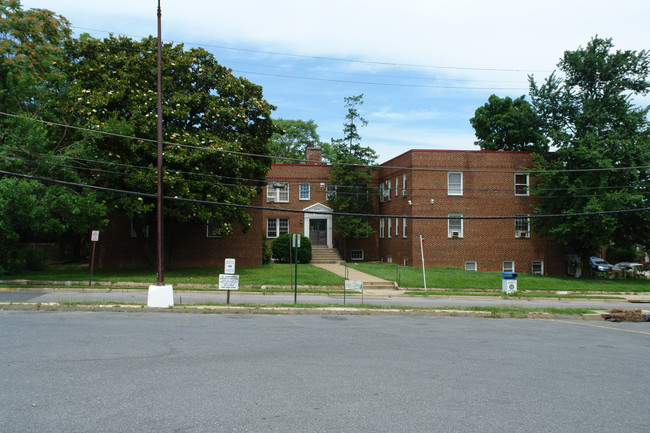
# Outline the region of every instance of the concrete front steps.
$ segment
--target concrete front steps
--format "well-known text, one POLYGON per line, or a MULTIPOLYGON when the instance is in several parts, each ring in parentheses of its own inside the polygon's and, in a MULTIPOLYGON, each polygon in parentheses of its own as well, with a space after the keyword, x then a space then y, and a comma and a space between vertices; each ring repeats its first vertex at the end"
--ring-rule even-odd
POLYGON ((340 263, 342 261, 337 249, 331 248, 324 246, 312 246, 312 255, 311 264, 323 264, 340 263))

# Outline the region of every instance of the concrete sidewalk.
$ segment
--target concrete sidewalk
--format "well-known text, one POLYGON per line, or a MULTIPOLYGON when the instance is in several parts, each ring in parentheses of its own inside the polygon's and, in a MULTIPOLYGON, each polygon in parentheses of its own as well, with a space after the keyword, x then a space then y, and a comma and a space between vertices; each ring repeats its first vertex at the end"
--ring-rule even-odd
POLYGON ((400 290, 395 282, 385 280, 375 276, 367 274, 347 266, 347 276, 346 273, 346 266, 342 264, 326 263, 328 264, 312 264, 312 265, 328 271, 350 280, 359 280, 363 282, 363 290, 364 294, 372 295, 391 296, 399 295, 404 293, 404 290, 400 290))

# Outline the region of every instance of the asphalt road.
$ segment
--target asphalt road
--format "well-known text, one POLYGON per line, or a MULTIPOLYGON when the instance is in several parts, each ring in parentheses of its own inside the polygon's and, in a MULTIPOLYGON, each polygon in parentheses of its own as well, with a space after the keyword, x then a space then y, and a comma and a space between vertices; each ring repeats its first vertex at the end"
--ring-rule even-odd
MULTIPOLYGON (((649 304, 632 304, 624 300, 601 301, 573 299, 569 300, 525 298, 521 299, 513 298, 506 299, 495 297, 427 297, 408 297, 364 296, 362 301, 360 294, 352 292, 345 299, 346 305, 367 304, 386 306, 438 307, 445 306, 506 306, 572 308, 589 308, 599 310, 608 310, 614 308, 635 308, 650 309, 649 304)), ((0 291, 0 302, 23 302, 38 303, 61 302, 98 302, 147 303, 147 290, 135 291, 123 291, 117 289, 110 291, 56 291, 50 292, 28 291, 0 291)), ((268 295, 231 291, 230 303, 235 304, 245 303, 252 304, 294 304, 294 294, 274 294, 268 295)), ((176 290, 174 294, 175 305, 214 303, 226 303, 226 292, 198 293, 185 292, 176 290)), ((298 294, 298 302, 306 304, 341 305, 345 302, 343 295, 306 295, 298 294)))
POLYGON ((488 319, 418 316, 279 315, 0 311, 0 431, 7 432, 404 432, 592 432, 597 431, 648 432, 650 332, 646 323, 587 322, 574 320, 488 319))

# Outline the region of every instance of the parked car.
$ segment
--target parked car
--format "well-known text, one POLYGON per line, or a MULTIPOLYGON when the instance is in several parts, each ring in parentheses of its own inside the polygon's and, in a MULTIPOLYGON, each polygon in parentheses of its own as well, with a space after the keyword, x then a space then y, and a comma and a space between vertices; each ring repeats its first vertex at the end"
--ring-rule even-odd
POLYGON ((590 257, 590 263, 592 271, 599 272, 610 272, 613 270, 613 266, 601 258, 595 256, 591 256, 593 257, 590 257))
POLYGON ((621 262, 613 265, 613 272, 622 274, 639 275, 646 276, 647 272, 645 267, 646 266, 640 263, 630 262, 621 262))

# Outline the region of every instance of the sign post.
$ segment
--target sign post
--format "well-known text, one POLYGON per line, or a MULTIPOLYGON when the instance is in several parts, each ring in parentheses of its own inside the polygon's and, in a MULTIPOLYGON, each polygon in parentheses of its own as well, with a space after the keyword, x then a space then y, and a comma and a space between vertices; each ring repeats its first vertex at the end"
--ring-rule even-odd
POLYGON ((233 258, 226 258, 225 263, 224 270, 225 274, 220 274, 219 279, 219 290, 227 290, 227 304, 230 304, 230 290, 238 290, 239 286, 239 276, 235 275, 235 268, 236 260, 233 258))
POLYGON ((89 284, 89 288, 92 284, 92 277, 93 275, 94 261, 96 244, 99 238, 99 231, 95 230, 94 229, 91 233, 92 250, 91 253, 90 273, 89 284))
POLYGON ((344 306, 346 303, 346 292, 349 290, 360 291, 361 293, 362 304, 364 303, 363 296, 363 281, 361 280, 347 280, 346 278, 344 288, 344 306))
POLYGON ((300 246, 300 234, 292 234, 292 245, 294 248, 294 260, 295 264, 294 281, 294 304, 297 304, 297 282, 298 260, 298 249, 300 246))
POLYGON ((421 235, 420 236, 421 257, 422 263, 423 278, 424 284, 424 288, 425 292, 427 290, 426 277, 424 260, 423 247, 424 237, 425 236, 421 235))

